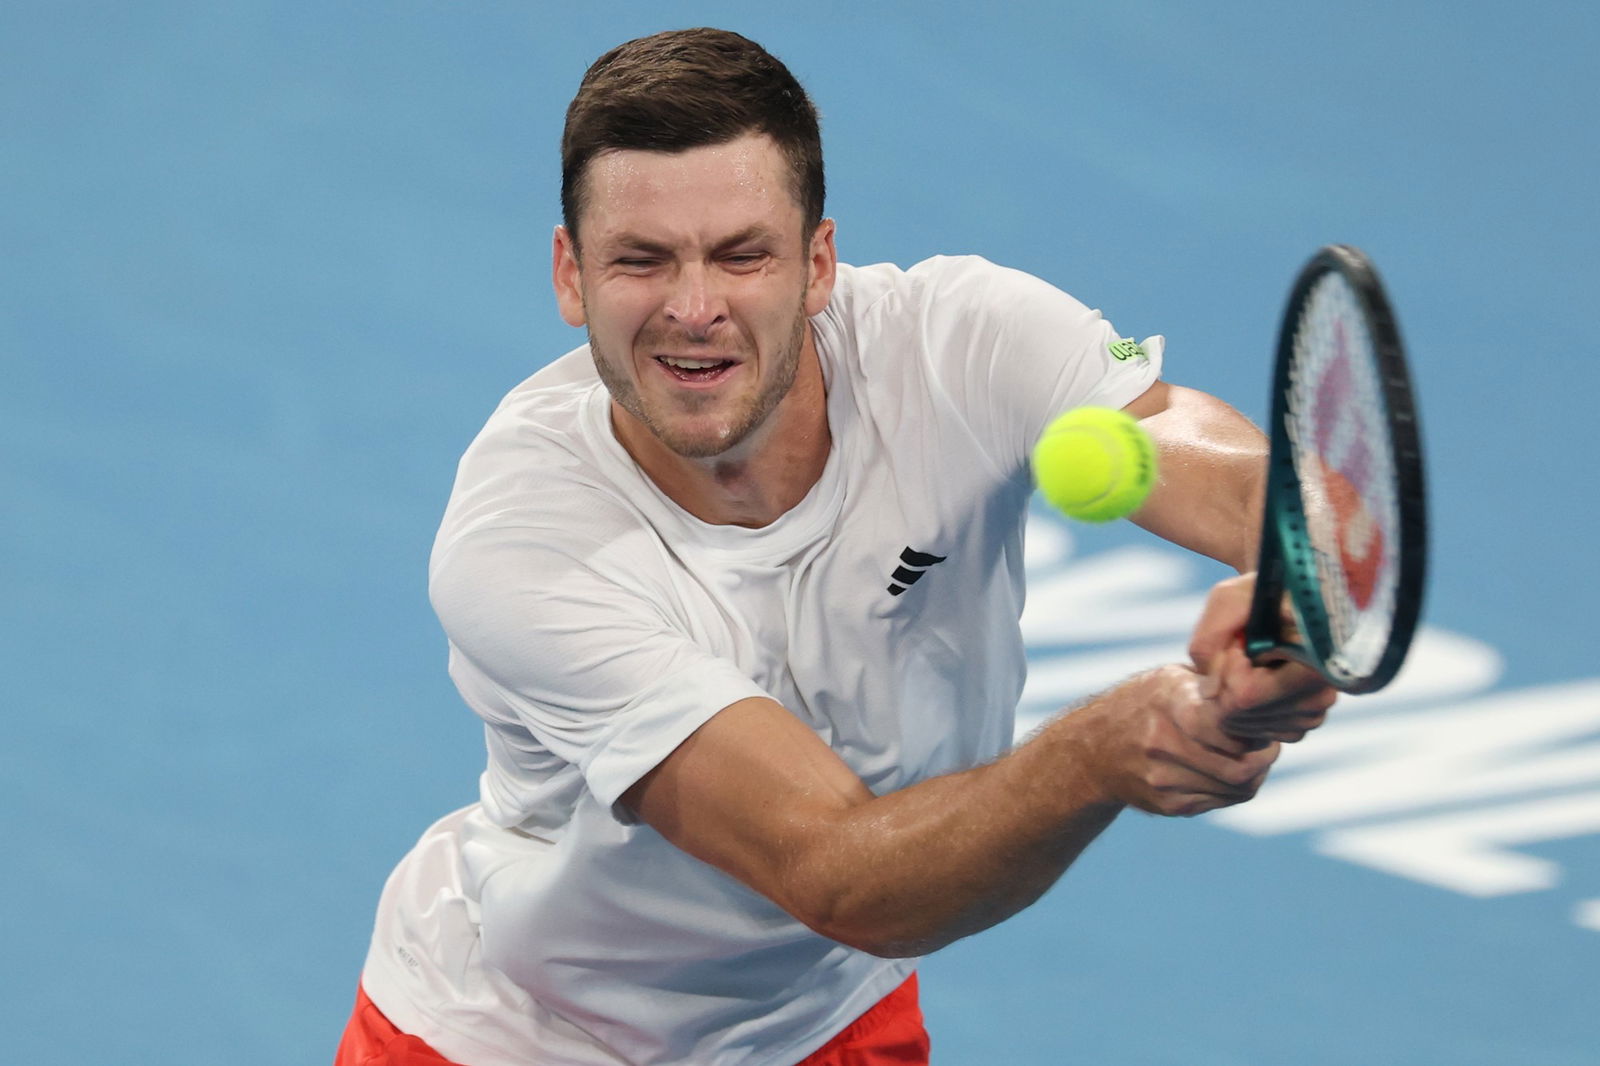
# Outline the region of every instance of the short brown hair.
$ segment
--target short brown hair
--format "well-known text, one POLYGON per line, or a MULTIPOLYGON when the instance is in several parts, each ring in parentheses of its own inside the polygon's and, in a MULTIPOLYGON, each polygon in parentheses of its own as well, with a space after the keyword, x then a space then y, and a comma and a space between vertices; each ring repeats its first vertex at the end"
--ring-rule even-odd
POLYGON ((578 239, 578 220, 585 205, 584 173, 592 158, 609 150, 647 150, 672 152, 725 143, 751 132, 770 135, 790 164, 795 200, 801 205, 807 237, 822 220, 825 186, 818 115, 810 99, 786 66, 756 43, 731 31, 702 28, 665 32, 627 42, 604 54, 589 67, 567 112, 562 144, 562 218, 575 243, 578 239))

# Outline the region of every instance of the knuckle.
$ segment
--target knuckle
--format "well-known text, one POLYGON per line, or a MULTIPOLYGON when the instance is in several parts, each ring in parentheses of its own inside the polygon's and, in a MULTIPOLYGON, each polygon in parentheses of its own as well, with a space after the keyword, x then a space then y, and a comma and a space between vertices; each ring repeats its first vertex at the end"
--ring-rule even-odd
POLYGON ((1234 789, 1246 789, 1260 776, 1260 770, 1246 761, 1242 761, 1219 775, 1219 779, 1234 789))
POLYGON ((1145 762, 1160 761, 1170 747, 1171 725, 1159 717, 1154 717, 1145 724, 1138 741, 1140 755, 1145 762))
POLYGON ((1270 706, 1280 697, 1279 687, 1274 677, 1270 675, 1265 676, 1259 671, 1251 671, 1240 678, 1239 682, 1231 688, 1231 702, 1236 709, 1246 710, 1270 706))
POLYGON ((1178 792, 1163 797, 1160 814, 1167 817, 1192 817, 1212 808, 1207 797, 1187 792, 1178 792))
POLYGON ((1252 752, 1248 759, 1249 778, 1258 781, 1264 777, 1276 761, 1282 749, 1281 742, 1273 741, 1256 752, 1252 752))
POLYGON ((1233 709, 1243 710, 1258 707, 1264 702, 1262 695, 1262 682, 1251 674, 1246 674, 1236 682, 1229 685, 1227 693, 1228 702, 1233 709))

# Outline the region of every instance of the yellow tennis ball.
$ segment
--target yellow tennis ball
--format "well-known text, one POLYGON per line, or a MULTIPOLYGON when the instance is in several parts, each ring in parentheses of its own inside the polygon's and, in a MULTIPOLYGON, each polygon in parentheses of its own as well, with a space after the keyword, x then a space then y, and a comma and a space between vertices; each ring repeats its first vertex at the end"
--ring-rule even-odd
POLYGON ((1040 492, 1052 506, 1072 518, 1087 522, 1105 522, 1128 516, 1143 504, 1157 478, 1156 448, 1149 435, 1133 417, 1120 410, 1102 407, 1081 407, 1066 412, 1049 424, 1032 453, 1033 473, 1040 492))

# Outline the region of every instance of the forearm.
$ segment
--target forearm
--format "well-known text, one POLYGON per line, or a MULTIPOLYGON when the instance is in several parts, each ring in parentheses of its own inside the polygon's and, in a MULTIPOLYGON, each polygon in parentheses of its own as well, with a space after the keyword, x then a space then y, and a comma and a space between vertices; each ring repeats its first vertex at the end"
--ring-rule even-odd
POLYGON ((1049 889, 1125 806, 1115 784, 1115 757, 1106 751, 1109 720, 1137 718, 1144 706, 1159 699, 1162 679, 1153 673, 1127 682, 1075 712, 1061 716, 1006 756, 978 768, 931 779, 852 807, 809 836, 810 845, 792 852, 786 904, 825 935, 881 955, 922 955, 998 923, 1030 905, 1049 889))
POLYGON ((1129 408, 1155 440, 1159 451, 1159 481, 1150 498, 1133 518, 1140 526, 1172 542, 1230 565, 1242 573, 1254 569, 1260 533, 1265 482, 1267 443, 1263 434, 1229 405, 1205 393, 1176 386, 1166 386, 1142 408, 1136 404, 1129 408))
POLYGON ((1220 722, 1224 711, 1203 689, 1200 673, 1171 664, 1133 679, 1054 721, 1016 750, 984 766, 927 780, 878 797, 808 726, 774 701, 760 696, 739 701, 721 710, 623 795, 623 803, 677 847, 735 877, 826 937, 883 955, 920 955, 995 924, 1037 900, 1127 805, 1164 815, 1192 815, 1249 799, 1276 755, 1276 744, 1260 747, 1231 739, 1220 722))

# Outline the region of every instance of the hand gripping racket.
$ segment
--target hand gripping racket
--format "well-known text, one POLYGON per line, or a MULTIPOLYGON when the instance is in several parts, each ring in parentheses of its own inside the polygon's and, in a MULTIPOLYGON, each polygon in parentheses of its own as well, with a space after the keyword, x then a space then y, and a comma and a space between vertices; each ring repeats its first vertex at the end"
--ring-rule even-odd
POLYGON ((1333 245, 1321 249, 1302 270, 1291 292, 1280 333, 1273 384, 1268 483, 1257 582, 1245 636, 1245 651, 1256 661, 1288 655, 1318 669, 1335 688, 1348 693, 1376 692, 1393 678, 1405 658, 1419 618, 1426 565, 1426 522, 1423 466, 1413 394, 1398 330, 1377 274, 1363 253, 1351 246, 1333 245), (1286 593, 1298 633, 1286 633, 1283 605, 1286 593))

